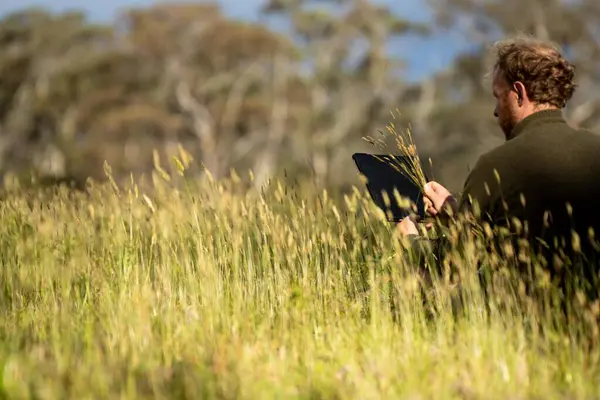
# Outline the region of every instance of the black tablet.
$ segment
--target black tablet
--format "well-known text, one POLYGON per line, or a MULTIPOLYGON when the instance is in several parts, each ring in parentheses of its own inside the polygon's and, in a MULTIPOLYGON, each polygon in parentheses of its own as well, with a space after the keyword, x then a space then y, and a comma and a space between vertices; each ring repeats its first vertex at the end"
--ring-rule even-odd
POLYGON ((352 156, 359 172, 367 179, 366 186, 371 197, 377 206, 386 213, 388 220, 395 222, 399 222, 411 213, 415 214, 422 218, 425 218, 425 206, 421 189, 402 173, 403 169, 399 166, 410 161, 409 156, 401 156, 385 154, 378 154, 356 153, 352 156), (399 204, 394 194, 395 189, 400 196, 409 200, 408 204, 399 204), (389 203, 386 204, 384 193, 388 195, 389 203))

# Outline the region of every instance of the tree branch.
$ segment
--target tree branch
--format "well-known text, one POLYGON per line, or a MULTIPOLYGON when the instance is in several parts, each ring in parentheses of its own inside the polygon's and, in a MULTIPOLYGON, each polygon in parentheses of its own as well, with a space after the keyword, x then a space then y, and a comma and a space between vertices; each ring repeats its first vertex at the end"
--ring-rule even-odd
POLYGON ((256 164, 255 173, 255 186, 258 188, 262 187, 273 174, 277 164, 279 150, 283 142, 289 110, 289 102, 287 96, 287 88, 289 77, 289 60, 282 55, 278 55, 274 63, 273 74, 273 104, 267 141, 265 149, 256 164))
POLYGON ((181 72, 181 67, 178 61, 173 60, 170 64, 170 68, 177 80, 175 93, 178 104, 192 119, 193 132, 199 140, 201 145, 202 159, 206 167, 215 177, 219 177, 220 173, 218 159, 215 126, 215 122, 212 116, 206 107, 199 102, 193 95, 189 82, 181 72))

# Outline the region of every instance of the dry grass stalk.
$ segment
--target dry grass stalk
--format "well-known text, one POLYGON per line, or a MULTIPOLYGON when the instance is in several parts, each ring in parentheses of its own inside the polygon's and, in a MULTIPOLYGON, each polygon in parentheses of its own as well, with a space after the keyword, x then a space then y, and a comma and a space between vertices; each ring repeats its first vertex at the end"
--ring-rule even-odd
MULTIPOLYGON (((384 157, 377 156, 376 158, 383 162, 387 163, 410 180, 422 190, 427 182, 426 176, 423 170, 420 158, 410 128, 398 132, 393 121, 386 126, 387 134, 393 136, 396 148, 400 153, 400 155, 389 154, 384 157)), ((385 140, 377 139, 368 136, 363 139, 383 150, 386 147, 385 140)), ((396 115, 391 111, 392 118, 396 121, 396 115)), ((385 132, 378 130, 381 135, 386 136, 385 132)))

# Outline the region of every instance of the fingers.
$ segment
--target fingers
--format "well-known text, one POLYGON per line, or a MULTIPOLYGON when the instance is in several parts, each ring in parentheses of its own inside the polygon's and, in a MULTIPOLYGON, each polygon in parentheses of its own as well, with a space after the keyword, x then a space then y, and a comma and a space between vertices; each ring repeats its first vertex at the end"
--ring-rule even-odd
POLYGON ((417 228, 415 217, 413 215, 409 215, 399 222, 398 227, 398 232, 403 235, 418 235, 419 233, 418 229, 417 228))
POLYGON ((434 181, 429 181, 431 182, 427 182, 424 187, 424 191, 427 195, 427 193, 435 192, 435 188, 436 188, 438 184, 434 181))
POLYGON ((427 202, 426 205, 429 208, 435 208, 437 199, 437 186, 435 182, 430 182, 425 185, 424 190, 425 197, 427 202))
POLYGON ((431 181, 425 184, 424 190, 425 194, 429 196, 429 195, 433 195, 444 192, 447 192, 447 189, 437 182, 435 181, 431 181))
POLYGON ((424 194, 429 200, 432 205, 428 206, 428 208, 434 208, 436 213, 440 212, 442 207, 451 194, 445 187, 435 181, 431 181, 426 184, 424 188, 424 194))
POLYGON ((424 208, 426 212, 427 213, 432 216, 433 216, 437 215, 437 211, 434 204, 428 197, 424 197, 424 208))
POLYGON ((424 197, 423 200, 425 208, 431 207, 433 205, 432 201, 427 197, 424 197))

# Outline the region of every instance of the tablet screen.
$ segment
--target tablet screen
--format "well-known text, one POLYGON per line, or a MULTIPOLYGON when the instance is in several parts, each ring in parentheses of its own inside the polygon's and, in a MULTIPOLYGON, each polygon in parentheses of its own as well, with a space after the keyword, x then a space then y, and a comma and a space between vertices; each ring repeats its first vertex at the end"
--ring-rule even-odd
POLYGON ((359 171, 367 180, 366 186, 371 197, 378 207, 383 210, 391 221, 398 222, 410 214, 412 210, 408 207, 413 207, 412 212, 418 215, 422 218, 425 217, 424 205, 422 192, 416 184, 401 172, 402 168, 398 164, 410 162, 408 156, 404 156, 377 154, 355 153, 353 157, 359 171), (403 204, 399 204, 394 194, 394 189, 401 197, 409 199, 403 204), (385 193, 387 193, 389 202, 385 202, 385 193), (394 162, 397 166, 389 165, 394 162))

